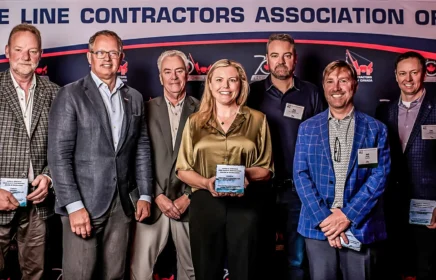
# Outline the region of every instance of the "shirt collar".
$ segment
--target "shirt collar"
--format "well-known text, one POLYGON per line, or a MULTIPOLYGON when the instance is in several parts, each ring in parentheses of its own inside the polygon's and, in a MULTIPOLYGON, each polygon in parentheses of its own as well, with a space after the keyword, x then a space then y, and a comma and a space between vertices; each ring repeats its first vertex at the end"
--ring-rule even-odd
MULTIPOLYGON (((287 91, 294 89, 294 88, 299 91, 301 86, 299 78, 294 75, 293 76, 293 86, 287 91)), ((273 83, 272 84, 271 73, 265 80, 265 87, 266 91, 269 91, 273 86, 275 87, 273 83)))
MULTIPOLYGON (((426 89, 424 88, 423 87, 423 92, 421 96, 417 99, 411 102, 409 109, 410 108, 411 108, 417 105, 418 104, 422 103, 422 101, 426 93, 426 89)), ((402 104, 402 99, 400 94, 399 103, 398 101, 398 106, 402 106, 407 108, 407 107, 403 105, 405 104, 402 104)))
MULTIPOLYGON (((345 120, 353 118, 355 113, 355 110, 354 105, 353 107, 349 113, 347 114, 343 120, 345 120)), ((328 111, 328 120, 334 119, 332 120, 337 120, 336 117, 335 119, 331 113, 330 108, 328 111)))
MULTIPOLYGON (((91 76, 97 87, 98 88, 99 88, 103 85, 101 84, 105 84, 100 78, 91 71, 91 76)), ((114 92, 118 90, 122 87, 124 86, 124 84, 121 79, 117 76, 116 78, 116 82, 113 93, 114 92)))
MULTIPOLYGON (((17 82, 14 77, 11 71, 10 72, 11 78, 15 89, 22 89, 17 82)), ((30 88, 30 89, 34 89, 36 85, 36 76, 34 73, 32 77, 32 82, 30 88)))
POLYGON ((183 98, 180 100, 179 101, 176 105, 177 106, 173 106, 173 105, 170 101, 165 95, 164 93, 164 96, 165 100, 168 105, 171 106, 175 107, 178 106, 182 106, 186 97, 186 93, 185 93, 183 98))

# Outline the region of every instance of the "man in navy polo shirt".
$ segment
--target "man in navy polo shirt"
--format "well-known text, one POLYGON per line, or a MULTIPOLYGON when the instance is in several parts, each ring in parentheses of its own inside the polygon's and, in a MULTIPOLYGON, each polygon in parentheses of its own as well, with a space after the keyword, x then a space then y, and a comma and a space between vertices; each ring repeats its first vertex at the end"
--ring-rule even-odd
POLYGON ((297 233, 297 228, 301 206, 301 202, 296 192, 293 182, 293 164, 295 147, 299 125, 307 119, 321 112, 325 107, 325 102, 322 94, 320 94, 316 86, 308 82, 301 80, 294 75, 295 66, 297 62, 297 56, 294 39, 287 34, 272 34, 269 38, 267 45, 267 61, 271 74, 264 80, 255 82, 250 85, 250 93, 247 105, 266 114, 270 128, 273 145, 273 155, 275 170, 275 175, 272 183, 273 188, 265 193, 265 210, 261 233, 265 245, 263 257, 266 262, 263 266, 268 266, 275 248, 275 229, 272 223, 275 212, 276 197, 281 209, 286 209, 287 214, 285 238, 285 249, 287 254, 288 280, 299 280, 307 277, 303 268, 303 261, 305 257, 305 251, 304 238, 297 233))

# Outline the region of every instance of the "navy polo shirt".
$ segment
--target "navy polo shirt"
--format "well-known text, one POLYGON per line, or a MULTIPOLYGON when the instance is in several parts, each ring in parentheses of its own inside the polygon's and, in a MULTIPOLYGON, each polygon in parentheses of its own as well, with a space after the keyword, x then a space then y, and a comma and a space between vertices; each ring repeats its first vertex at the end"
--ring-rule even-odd
POLYGON ((321 112, 326 108, 324 96, 320 93, 318 89, 314 84, 301 80, 294 76, 294 86, 284 94, 273 85, 271 79, 271 74, 265 80, 257 81, 251 84, 247 104, 251 108, 261 111, 266 115, 271 133, 275 174, 275 178, 279 180, 293 179, 293 163, 296 143, 299 125, 307 119, 321 112), (285 108, 288 103, 304 107, 303 115, 301 120, 284 116, 285 108))

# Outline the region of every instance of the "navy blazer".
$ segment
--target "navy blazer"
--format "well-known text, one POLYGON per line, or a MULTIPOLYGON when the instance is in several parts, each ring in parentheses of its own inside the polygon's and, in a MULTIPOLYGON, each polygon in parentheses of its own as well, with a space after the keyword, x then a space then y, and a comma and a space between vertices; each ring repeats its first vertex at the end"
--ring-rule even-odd
POLYGON ((436 92, 426 91, 416 120, 413 127, 404 152, 402 150, 398 130, 398 107, 399 99, 393 100, 388 103, 381 104, 377 110, 377 117, 387 125, 388 129, 390 146, 391 146, 392 169, 389 180, 388 192, 391 196, 389 197, 397 206, 400 201, 404 202, 408 214, 408 205, 411 198, 422 199, 436 200, 436 140, 423 140, 421 131, 422 125, 436 125, 436 92))
MULTIPOLYGON (((373 118, 356 110, 355 115, 355 125, 354 138, 345 185, 342 211, 351 222, 351 231, 362 244, 367 244, 386 239, 385 221, 381 197, 384 191, 386 179, 390 170, 390 160, 386 126, 373 118), (358 149, 378 148, 378 166, 373 168, 360 168, 357 163, 358 149)), ((305 237, 324 241, 326 238, 318 225, 331 214, 330 210, 334 200, 335 192, 335 177, 329 142, 328 109, 302 123, 299 129, 294 162, 294 182, 302 204, 298 228, 298 232, 305 237)))

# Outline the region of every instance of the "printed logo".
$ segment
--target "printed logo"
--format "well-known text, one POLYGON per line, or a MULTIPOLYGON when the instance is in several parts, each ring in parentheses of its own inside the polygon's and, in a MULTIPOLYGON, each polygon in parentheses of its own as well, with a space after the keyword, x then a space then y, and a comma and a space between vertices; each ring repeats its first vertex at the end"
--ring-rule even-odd
POLYGON ((254 58, 258 58, 262 59, 261 63, 259 65, 252 76, 251 75, 251 79, 252 83, 254 81, 264 80, 269 74, 269 65, 267 64, 267 60, 265 55, 254 55, 254 58))
POLYGON ((188 71, 189 71, 188 81, 205 81, 206 77, 207 74, 212 66, 213 65, 206 66, 202 66, 197 62, 196 62, 191 54, 189 54, 188 57, 189 67, 188 71))
POLYGON ((427 82, 436 82, 436 60, 427 59, 426 64, 426 76, 424 81, 427 82))
POLYGON ((345 58, 347 63, 352 64, 355 69, 357 73, 358 77, 358 82, 373 82, 373 78, 372 74, 374 70, 373 67, 373 62, 362 56, 347 49, 346 52, 345 58))
POLYGON ((48 71, 48 70, 47 66, 43 67, 39 67, 35 69, 35 74, 42 76, 43 76, 47 75, 48 71))
POLYGON ((125 60, 123 60, 120 65, 118 70, 117 73, 121 80, 125 83, 127 83, 127 78, 128 66, 128 62, 125 60))

